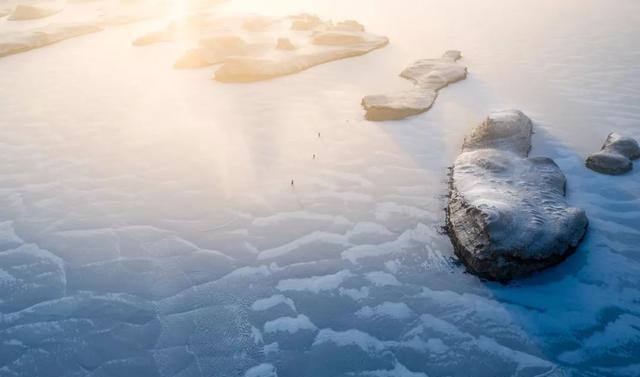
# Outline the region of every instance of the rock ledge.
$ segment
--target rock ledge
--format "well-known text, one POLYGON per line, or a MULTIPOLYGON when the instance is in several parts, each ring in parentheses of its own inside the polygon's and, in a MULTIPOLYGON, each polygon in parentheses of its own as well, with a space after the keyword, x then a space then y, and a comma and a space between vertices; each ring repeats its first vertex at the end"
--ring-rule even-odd
POLYGON ((369 95, 364 97, 361 102, 366 111, 365 118, 372 121, 398 120, 427 111, 433 104, 437 96, 438 91, 449 84, 462 80, 467 77, 467 68, 456 63, 461 57, 461 52, 453 50, 444 53, 442 57, 437 59, 427 59, 419 60, 401 72, 400 76, 413 81, 414 85, 411 89, 390 94, 369 95))

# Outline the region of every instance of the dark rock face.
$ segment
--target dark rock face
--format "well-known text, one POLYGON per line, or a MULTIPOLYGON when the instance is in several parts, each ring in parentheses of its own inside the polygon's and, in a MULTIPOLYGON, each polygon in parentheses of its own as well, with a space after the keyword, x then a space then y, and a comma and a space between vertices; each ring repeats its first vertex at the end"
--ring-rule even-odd
POLYGON ((586 160, 586 166, 593 170, 604 174, 615 175, 626 173, 633 168, 632 160, 640 158, 640 147, 637 141, 629 137, 622 136, 611 132, 608 136, 600 151, 588 156, 586 160))
POLYGON ((565 197, 566 178, 552 159, 545 157, 527 157, 531 146, 532 121, 518 110, 507 110, 493 113, 466 138, 461 153, 454 163, 450 185, 450 196, 447 211, 447 227, 456 253, 469 269, 479 276, 493 280, 505 281, 537 271, 558 263, 574 251, 585 234, 588 223, 584 210, 568 206, 565 197))
POLYGON ((445 52, 441 58, 433 59, 423 59, 417 61, 402 71, 399 76, 412 81, 415 85, 411 89, 389 94, 367 95, 360 101, 366 111, 365 118, 373 121, 396 120, 427 111, 433 104, 437 96, 438 91, 449 84, 462 80, 467 77, 467 68, 455 62, 461 58, 461 52, 453 50, 445 52))

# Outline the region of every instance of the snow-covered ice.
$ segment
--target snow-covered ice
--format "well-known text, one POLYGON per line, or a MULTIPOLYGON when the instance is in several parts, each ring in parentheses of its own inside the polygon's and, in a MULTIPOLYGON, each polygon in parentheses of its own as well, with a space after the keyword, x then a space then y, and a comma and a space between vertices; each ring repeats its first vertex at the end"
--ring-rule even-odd
MULTIPOLYGON (((584 160, 612 132, 640 139, 640 4, 632 0, 527 0, 517 1, 409 0, 392 2, 379 0, 230 0, 214 8, 225 15, 239 13, 276 18, 306 12, 327 20, 357 20, 369 31, 389 36, 389 46, 358 57, 331 62, 285 77, 249 84, 223 84, 210 79, 216 67, 177 71, 171 66, 191 45, 179 41, 134 48, 131 40, 166 26, 172 16, 119 25, 0 59, 0 377, 135 376, 323 376, 637 376, 640 368, 640 253, 640 168, 619 176, 603 176, 584 167, 584 160), (456 260, 448 237, 442 232, 448 187, 447 170, 459 153, 465 135, 491 111, 508 108, 521 109, 535 122, 531 156, 550 156, 567 176, 567 202, 586 211, 591 228, 576 253, 556 267, 507 285, 485 282, 468 273, 456 260), (400 121, 366 122, 359 101, 365 94, 405 89, 408 81, 396 75, 409 63, 451 49, 463 51, 469 77, 439 93, 436 106, 426 113, 400 121)), ((90 1, 58 2, 63 11, 42 19, 16 22, 0 18, 0 35, 68 21, 84 22, 100 16, 90 1), (72 3, 85 18, 65 14, 72 3)))

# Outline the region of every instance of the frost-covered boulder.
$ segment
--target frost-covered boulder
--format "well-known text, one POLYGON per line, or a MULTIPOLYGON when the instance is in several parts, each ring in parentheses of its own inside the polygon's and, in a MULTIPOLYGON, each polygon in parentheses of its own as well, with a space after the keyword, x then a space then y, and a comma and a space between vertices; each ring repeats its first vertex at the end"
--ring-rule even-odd
POLYGON ((588 223, 584 210, 568 206, 565 197, 566 177, 552 159, 545 157, 527 157, 531 146, 532 121, 517 109, 493 113, 466 138, 461 153, 454 162, 450 184, 450 194, 447 212, 447 227, 456 253, 469 269, 477 275, 490 279, 504 281, 546 268, 560 262, 574 251, 585 234, 588 223))
POLYGON ((430 108, 435 100, 437 92, 431 89, 415 87, 411 89, 390 94, 368 95, 361 101, 366 110, 365 118, 369 120, 379 121, 384 120, 397 120, 421 113, 430 108))
POLYGON ((448 85, 466 78, 467 74, 467 68, 455 62, 461 58, 461 52, 452 50, 444 53, 442 57, 437 59, 425 59, 417 61, 401 72, 400 76, 413 81, 415 86, 411 89, 395 93, 364 96, 362 100, 362 105, 366 111, 365 118, 372 121, 396 120, 427 111, 433 104, 439 90, 448 85))
POLYGON ((589 155, 586 160, 586 166, 595 171, 606 174, 615 175, 626 173, 633 168, 632 160, 640 158, 640 147, 637 141, 633 138, 622 136, 616 133, 610 133, 600 151, 589 155))
POLYGON ((60 9, 44 7, 41 7, 33 5, 17 5, 9 16, 8 20, 18 21, 27 20, 38 19, 48 17, 61 11, 60 9))

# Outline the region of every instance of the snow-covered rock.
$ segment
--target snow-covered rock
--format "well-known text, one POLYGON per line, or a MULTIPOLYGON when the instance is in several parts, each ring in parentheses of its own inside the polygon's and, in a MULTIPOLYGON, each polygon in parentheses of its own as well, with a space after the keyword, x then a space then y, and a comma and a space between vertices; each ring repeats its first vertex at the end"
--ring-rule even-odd
POLYGON ((178 59, 174 65, 175 68, 195 68, 207 66, 220 63, 230 56, 240 56, 250 54, 252 50, 250 46, 240 37, 233 35, 221 35, 217 36, 201 39, 199 43, 199 47, 188 51, 184 55, 178 59))
POLYGON ((560 262, 574 251, 585 234, 588 223, 584 210, 568 206, 565 197, 566 177, 552 159, 545 157, 527 157, 531 145, 532 121, 518 110, 507 110, 493 113, 466 138, 461 153, 454 162, 450 185, 450 196, 447 211, 447 222, 449 234, 457 254, 470 270, 482 277, 504 281, 546 268, 560 262))
POLYGON ((352 20, 342 21, 335 25, 330 21, 324 21, 316 16, 307 14, 278 18, 258 18, 254 15, 235 17, 220 17, 205 13, 194 13, 179 21, 172 22, 163 29, 146 34, 133 41, 133 45, 140 46, 161 42, 168 42, 176 40, 191 41, 198 41, 198 46, 186 52, 175 64, 174 68, 196 68, 212 65, 221 64, 213 78, 221 82, 249 82, 269 79, 302 71, 314 66, 341 59, 362 55, 388 44, 388 38, 364 32, 364 26, 352 20), (275 48, 273 34, 257 32, 266 30, 279 32, 275 48))
POLYGON ((96 32, 102 30, 100 26, 90 23, 79 23, 77 24, 50 24, 41 28, 25 31, 11 33, 7 33, 2 41, 0 41, 0 57, 14 54, 49 45, 63 40, 90 33, 96 32))
POLYGON ((16 6, 9 16, 7 20, 19 21, 26 20, 39 19, 43 18, 48 17, 61 11, 60 9, 55 8, 41 7, 33 5, 23 5, 21 4, 16 6))
POLYGON ((246 31, 253 32, 263 32, 267 31, 276 24, 279 22, 277 18, 258 16, 256 16, 247 20, 242 24, 242 28, 246 31))
POLYGON ((616 133, 609 134, 602 147, 601 150, 586 157, 586 166, 595 171, 606 174, 615 175, 626 173, 633 168, 632 160, 640 158, 640 147, 637 141, 632 138, 623 136, 616 133))
MULTIPOLYGON (((325 48, 315 49, 297 49, 293 51, 287 51, 279 50, 283 53, 276 56, 251 56, 239 57, 235 56, 225 60, 221 67, 215 72, 214 79, 223 82, 249 82, 263 80, 300 72, 314 66, 341 59, 363 55, 373 50, 384 47, 388 44, 388 38, 366 33, 357 33, 357 40, 352 37, 348 42, 340 38, 327 40, 323 40, 325 48), (327 42, 334 42, 333 45, 327 42)), ((314 38, 314 44, 318 42, 314 38)))
POLYGON ((332 31, 354 31, 363 32, 365 31, 365 27, 361 24, 358 22, 354 20, 344 20, 346 21, 341 21, 336 24, 337 25, 331 26, 328 29, 332 31))
POLYGON ((278 38, 276 46, 277 51, 278 50, 293 50, 297 48, 292 44, 292 43, 289 38, 278 38))
POLYGON ((335 31, 326 31, 317 33, 313 37, 313 43, 317 45, 329 45, 340 46, 349 45, 360 44, 365 42, 365 38, 363 37, 361 32, 335 31))
POLYGON ((428 110, 433 104, 440 89, 450 84, 466 78, 467 68, 455 62, 461 58, 461 52, 453 50, 444 53, 442 57, 437 59, 425 59, 419 60, 401 72, 400 76, 410 80, 414 82, 414 88, 390 94, 369 95, 362 98, 362 105, 366 111, 365 118, 369 120, 377 121, 402 119, 408 116, 418 114, 428 110))
POLYGON ((290 16, 291 20, 291 30, 300 31, 307 31, 312 30, 316 28, 322 24, 322 20, 318 16, 304 13, 299 15, 290 16))

